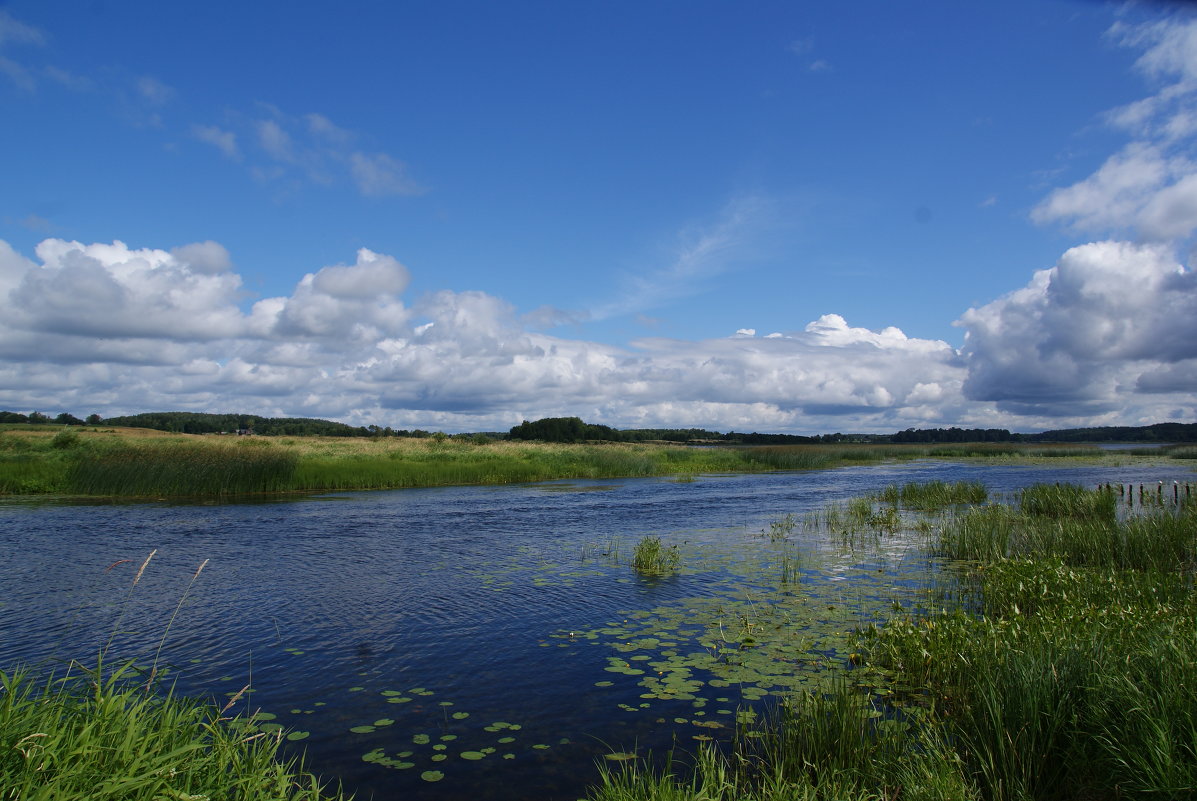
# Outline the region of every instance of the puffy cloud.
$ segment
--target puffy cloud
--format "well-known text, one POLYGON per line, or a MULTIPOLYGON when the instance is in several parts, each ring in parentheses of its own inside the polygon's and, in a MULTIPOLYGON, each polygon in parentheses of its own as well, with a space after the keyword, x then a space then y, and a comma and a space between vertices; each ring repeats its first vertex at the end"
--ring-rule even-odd
POLYGON ((222 273, 230 270, 232 266, 228 251, 219 243, 209 240, 201 243, 195 243, 174 248, 170 252, 176 261, 189 268, 194 272, 211 275, 222 273))
POLYGON ((828 414, 883 430, 938 418, 934 407, 959 399, 964 370, 955 351, 945 343, 909 338, 893 327, 878 331, 852 327, 839 315, 827 315, 793 333, 757 337, 750 328, 728 337, 695 342, 651 337, 623 347, 549 336, 533 330, 508 302, 481 292, 434 292, 407 306, 402 297, 410 281, 407 269, 392 257, 361 248, 354 263, 327 266, 303 276, 288 296, 260 299, 247 310, 240 308, 241 280, 222 245, 210 241, 170 249, 133 249, 120 242, 89 245, 48 238, 37 249, 37 262, 0 246, 0 408, 63 407, 112 412, 158 408, 235 409, 276 414, 310 414, 362 422, 480 429, 509 427, 524 418, 579 414, 616 425, 703 425, 763 429, 825 429, 828 414))
POLYGON ((1075 414, 1122 407, 1132 402, 1136 391, 1162 391, 1168 385, 1184 385, 1166 377, 1175 375, 1174 364, 1197 357, 1197 281, 1192 273, 1176 263, 1165 246, 1106 241, 1071 248, 1053 268, 1037 272, 1027 286, 981 307, 968 310, 957 323, 967 329, 963 351, 970 371, 963 390, 969 399, 991 401, 1013 411, 1047 414, 1075 414))
POLYGON ((356 264, 349 266, 341 265, 323 268, 315 275, 313 282, 316 289, 334 297, 356 299, 365 299, 381 295, 396 295, 403 292, 410 280, 406 268, 393 258, 363 248, 358 251, 356 264))
POLYGON ((1040 223, 1063 222, 1078 230, 1104 233, 1131 232, 1155 242, 1187 238, 1197 231, 1197 164, 1193 157, 1193 136, 1197 131, 1197 18, 1174 17, 1138 26, 1116 24, 1108 34, 1122 46, 1144 49, 1136 64, 1141 71, 1163 84, 1154 94, 1106 113, 1107 122, 1130 133, 1134 137, 1121 151, 1108 158, 1091 176, 1051 192, 1032 212, 1032 219, 1040 223))
MULTIPOLYGON (((194 268, 164 250, 131 249, 122 242, 89 245, 48 238, 36 248, 42 263, 24 271, 18 284, 9 291, 5 320, 12 329, 100 339, 139 337, 184 341, 209 340, 239 335, 242 325, 235 299, 241 285, 240 277, 228 272, 211 274, 194 268)), ((211 259, 214 242, 185 247, 184 252, 206 252, 211 259)))
POLYGON ((969 425, 1024 428, 1056 421, 1150 422, 1170 415, 1197 384, 1197 281, 1159 246, 1107 241, 1074 248, 1023 288, 962 316, 966 347, 960 353, 945 342, 909 337, 898 328, 856 328, 838 314, 827 314, 791 332, 759 336, 749 327, 726 337, 692 341, 649 336, 622 347, 545 335, 502 299, 480 292, 435 292, 406 304, 409 271, 394 258, 362 248, 353 263, 329 265, 303 276, 289 295, 262 299, 243 309, 241 279, 222 245, 208 241, 166 250, 46 239, 30 260, 0 241, 0 408, 44 408, 109 414, 154 409, 236 410, 266 414, 322 416, 351 422, 474 430, 500 429, 540 416, 576 415, 617 426, 700 426, 739 430, 888 431, 914 426, 969 425))
POLYGON ((358 251, 356 264, 325 267, 316 273, 304 275, 289 299, 268 299, 254 305, 251 328, 264 336, 283 339, 295 337, 320 339, 326 347, 339 348, 348 342, 365 343, 402 332, 409 315, 397 296, 406 288, 409 278, 406 268, 394 259, 363 248, 358 251))

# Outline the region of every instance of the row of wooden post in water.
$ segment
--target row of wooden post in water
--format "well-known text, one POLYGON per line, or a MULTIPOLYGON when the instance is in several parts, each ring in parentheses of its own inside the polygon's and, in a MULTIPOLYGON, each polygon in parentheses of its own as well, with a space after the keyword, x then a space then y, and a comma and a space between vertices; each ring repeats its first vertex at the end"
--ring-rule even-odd
MULTIPOLYGON (((1140 483, 1137 488, 1139 505, 1150 502, 1162 503, 1167 496, 1165 482, 1159 481, 1154 487, 1140 483)), ((1114 492, 1129 505, 1134 506, 1135 484, 1115 484, 1105 483, 1098 486, 1099 490, 1114 492)), ((1176 504, 1181 503, 1182 493, 1186 504, 1191 497, 1192 486, 1189 482, 1181 483, 1174 480, 1171 485, 1171 501, 1176 504)))

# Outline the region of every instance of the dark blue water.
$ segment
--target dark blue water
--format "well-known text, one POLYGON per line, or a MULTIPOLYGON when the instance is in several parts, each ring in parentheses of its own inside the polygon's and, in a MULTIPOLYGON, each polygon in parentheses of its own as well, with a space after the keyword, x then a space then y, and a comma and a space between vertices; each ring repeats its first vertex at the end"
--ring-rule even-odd
POLYGON ((98 505, 0 502, 0 665, 62 666, 71 658, 92 663, 100 650, 149 665, 162 643, 158 663, 180 692, 220 701, 251 685, 233 711, 262 710, 305 737, 287 745, 295 752, 306 749, 309 769, 341 780, 361 798, 578 798, 596 777, 595 760, 613 750, 669 746, 678 709, 661 702, 639 715, 643 688, 628 677, 608 672, 610 649, 568 635, 623 621, 635 610, 661 609, 714 591, 712 572, 646 581, 625 564, 635 541, 648 533, 684 547, 760 548, 759 531, 786 514, 799 515, 897 482, 981 480, 996 494, 1039 482, 1134 483, 1192 479, 1182 468, 1026 467, 923 462, 809 472, 697 477, 692 483, 645 479, 355 493, 267 503, 98 505), (130 587, 138 568, 152 550, 156 552, 135 589, 130 587), (380 748, 390 765, 361 759, 380 748), (624 563, 603 556, 614 545, 623 550, 624 563), (435 769, 445 778, 431 783, 421 776, 435 769))

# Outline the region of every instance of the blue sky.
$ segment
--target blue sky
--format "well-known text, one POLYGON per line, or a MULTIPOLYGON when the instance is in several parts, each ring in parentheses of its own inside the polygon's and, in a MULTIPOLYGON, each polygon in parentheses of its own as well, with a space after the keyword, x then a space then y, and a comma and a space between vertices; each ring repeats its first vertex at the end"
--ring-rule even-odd
POLYGON ((1197 420, 1197 287, 1187 266, 1197 221, 1197 21, 1173 6, 1077 2, 793 4, 671 3, 80 3, 15 1, 0 11, 0 287, 0 408, 109 414, 166 409, 314 416, 404 428, 495 430, 546 415, 575 415, 616 426, 682 426, 808 433, 957 425, 1019 429, 1197 420))

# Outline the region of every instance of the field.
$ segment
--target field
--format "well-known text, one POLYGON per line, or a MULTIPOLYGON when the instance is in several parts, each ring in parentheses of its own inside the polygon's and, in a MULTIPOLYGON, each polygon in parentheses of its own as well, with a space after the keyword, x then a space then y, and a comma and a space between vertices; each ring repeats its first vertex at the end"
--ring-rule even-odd
MULTIPOLYGON (((932 458, 1019 461, 1088 459, 1111 463, 1167 457, 1169 451, 1109 452, 1092 447, 991 444, 931 445, 829 445, 698 448, 663 444, 598 443, 573 445, 489 440, 483 437, 385 438, 278 438, 172 434, 142 429, 98 429, 39 426, 0 428, 0 494, 40 494, 117 497, 225 497, 239 495, 529 482, 560 479, 632 477, 823 468, 882 461, 932 458)), ((1176 458, 1191 458, 1192 447, 1174 452, 1176 458)))

